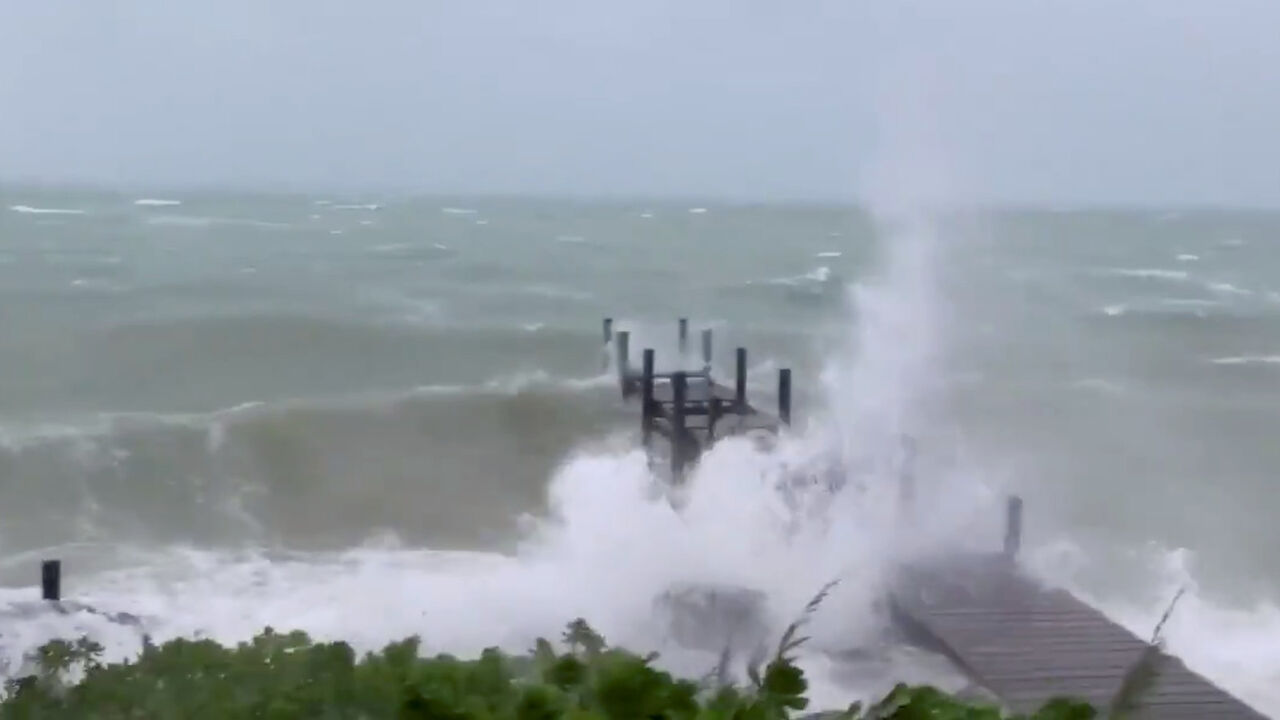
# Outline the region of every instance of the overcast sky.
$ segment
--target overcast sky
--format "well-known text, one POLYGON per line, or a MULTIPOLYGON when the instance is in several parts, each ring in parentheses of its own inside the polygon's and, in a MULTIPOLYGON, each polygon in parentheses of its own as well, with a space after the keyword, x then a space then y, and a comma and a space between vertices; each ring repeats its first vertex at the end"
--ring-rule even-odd
POLYGON ((0 0, 0 177, 157 186, 190 183, 299 189, 400 189, 451 192, 696 195, 791 198, 848 198, 880 183, 937 183, 933 191, 957 196, 1049 202, 1280 204, 1280 2, 1269 0, 347 0, 0 0))

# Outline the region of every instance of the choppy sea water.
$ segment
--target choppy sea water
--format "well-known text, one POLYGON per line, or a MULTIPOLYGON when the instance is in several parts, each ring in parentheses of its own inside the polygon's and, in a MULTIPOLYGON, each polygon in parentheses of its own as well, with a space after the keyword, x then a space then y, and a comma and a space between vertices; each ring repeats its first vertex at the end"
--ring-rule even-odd
MULTIPOLYGON (((106 611, 136 613, 155 637, 200 634, 236 641, 271 623, 372 646, 420 632, 428 647, 466 653, 495 643, 519 649, 582 614, 618 643, 662 648, 674 665, 694 671, 715 660, 669 646, 650 601, 671 583, 700 579, 761 588, 778 618, 789 619, 828 580, 842 580, 813 621, 814 642, 805 660, 820 700, 834 704, 881 690, 895 678, 948 680, 930 659, 902 653, 877 671, 840 662, 840 652, 870 642, 884 623, 873 600, 895 561, 957 545, 998 547, 1003 494, 1017 491, 1027 500, 1025 560, 1035 573, 1080 592, 1134 631, 1147 636, 1178 589, 1187 589, 1165 631, 1172 652, 1266 712, 1280 714, 1280 569, 1270 555, 1280 544, 1274 477, 1280 458, 1280 213, 1236 211, 978 211, 927 218, 879 218, 853 207, 441 198, 184 195, 169 197, 8 188, 0 200, 0 604, 34 599, 40 558, 65 559, 65 595, 106 611), (794 368, 797 428, 773 450, 728 441, 703 458, 680 514, 660 495, 636 442, 636 412, 618 397, 599 323, 607 315, 634 333, 632 348, 656 347, 661 364, 676 356, 676 317, 716 333, 715 367, 728 377, 733 346, 750 348, 751 396, 768 408, 777 367, 794 368), (906 528, 894 510, 898 437, 917 437, 923 523, 906 528), (856 477, 846 493, 780 493, 775 485, 801 468, 835 463, 856 477)), ((53 634, 94 633, 120 655, 137 650, 138 630, 83 613, 6 622, 0 644, 9 660, 53 634)))

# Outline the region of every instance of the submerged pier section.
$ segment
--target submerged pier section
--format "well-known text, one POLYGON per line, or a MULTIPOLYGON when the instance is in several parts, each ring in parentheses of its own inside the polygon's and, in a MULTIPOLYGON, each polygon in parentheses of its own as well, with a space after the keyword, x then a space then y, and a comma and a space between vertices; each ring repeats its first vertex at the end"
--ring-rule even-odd
MULTIPOLYGON (((778 371, 778 406, 776 415, 765 412, 752 405, 747 398, 747 349, 736 347, 734 383, 731 387, 718 383, 712 375, 713 334, 710 328, 701 331, 701 368, 658 372, 654 348, 643 348, 638 369, 631 362, 630 331, 613 329, 613 319, 605 318, 603 325, 605 342, 613 345, 615 365, 623 400, 640 399, 642 440, 646 449, 651 449, 655 434, 669 442, 672 477, 680 478, 689 464, 717 440, 728 436, 758 431, 774 434, 791 422, 791 369, 784 368, 778 371)), ((688 360, 688 319, 679 318, 677 337, 680 365, 688 360)))

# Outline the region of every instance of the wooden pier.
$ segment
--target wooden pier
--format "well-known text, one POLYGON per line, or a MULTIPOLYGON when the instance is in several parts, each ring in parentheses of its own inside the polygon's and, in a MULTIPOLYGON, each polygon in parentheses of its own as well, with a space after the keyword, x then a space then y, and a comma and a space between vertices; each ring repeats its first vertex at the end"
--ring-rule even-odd
POLYGON ((1043 586, 1021 571, 1016 559, 1021 533, 1021 500, 1010 498, 1004 552, 948 558, 926 564, 901 568, 889 602, 899 626, 917 643, 947 656, 974 684, 989 692, 1014 712, 1030 713, 1052 697, 1064 696, 1084 700, 1105 713, 1130 670, 1149 652, 1156 651, 1156 675, 1131 717, 1158 720, 1265 720, 1265 716, 1187 668, 1181 661, 1156 649, 1065 590, 1043 586))
MULTIPOLYGON (((623 399, 640 398, 642 441, 647 449, 652 447, 653 436, 658 435, 669 442, 672 478, 681 479, 687 466, 716 441, 729 436, 757 431, 774 433, 791 422, 791 369, 780 369, 778 375, 778 411, 776 415, 766 413, 751 405, 747 397, 747 350, 741 346, 735 349, 735 380, 732 388, 719 384, 711 375, 713 340, 711 328, 701 332, 701 369, 657 373, 655 351, 651 347, 642 350, 640 367, 637 371, 631 364, 629 330, 614 331, 612 318, 603 321, 604 341, 613 345, 615 366, 623 399)), ((677 336, 680 359, 686 359, 688 347, 688 320, 680 317, 677 336)))
MULTIPOLYGON (((1012 496, 1007 505, 1003 551, 986 554, 953 556, 900 568, 887 598, 893 617, 908 640, 946 656, 969 679, 1015 713, 1033 712, 1053 697, 1070 697, 1089 702, 1105 714, 1132 667, 1154 651, 1158 672, 1131 717, 1160 720, 1265 720, 1265 716, 1119 625, 1065 590, 1042 586, 1023 571, 1016 560, 1022 537, 1022 500, 1012 496)), ((775 433, 791 420, 791 370, 779 370, 777 416, 762 412, 748 403, 746 392, 746 349, 736 349, 736 374, 733 388, 718 384, 711 375, 712 331, 702 331, 702 369, 656 373, 654 350, 645 348, 638 372, 630 364, 630 333, 613 330, 611 319, 604 320, 605 344, 612 342, 623 399, 640 397, 643 441, 649 448, 654 433, 670 441, 672 476, 680 479, 687 464, 720 437, 755 430, 775 433)), ((912 464, 914 441, 904 437, 905 468, 899 494, 902 516, 909 519, 914 490, 912 464)), ((677 338, 681 361, 687 357, 688 322, 680 318, 677 338)))

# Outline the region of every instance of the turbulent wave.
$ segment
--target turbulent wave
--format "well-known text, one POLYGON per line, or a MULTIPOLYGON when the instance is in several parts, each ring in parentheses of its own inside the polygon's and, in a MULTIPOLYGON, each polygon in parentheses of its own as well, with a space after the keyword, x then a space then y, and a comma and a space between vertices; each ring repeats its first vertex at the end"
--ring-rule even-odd
POLYGON ((13 429, 0 436, 0 465, 9 481, 0 487, 0 545, 10 551, 55 543, 71 533, 84 541, 131 542, 144 545, 186 541, 215 546, 257 542, 303 546, 352 543, 379 527, 410 540, 449 546, 492 545, 511 535, 510 516, 537 504, 545 478, 576 441, 615 429, 616 417, 596 393, 609 379, 558 380, 541 373, 497 379, 476 387, 424 387, 405 393, 320 401, 250 403, 214 413, 190 415, 118 414, 99 417, 93 424, 41 426, 13 429))
MULTIPOLYGON (((54 399, 48 417, 6 419, 0 464, 0 614, 34 600, 37 561, 50 555, 67 559, 67 595, 106 613, 132 612, 156 639, 196 633, 234 642, 267 625, 298 627, 367 647, 419 632, 430 650, 470 653, 494 642, 518 649, 581 614, 619 643, 662 650, 665 663, 699 675, 716 661, 668 640, 649 603, 674 582, 719 582, 759 589, 775 626, 789 620, 823 583, 842 580, 816 618, 805 662, 824 707, 881 691, 896 678, 955 683, 945 666, 884 642, 885 619, 876 601, 893 564, 927 553, 997 546, 1000 496, 1013 485, 1028 498, 1027 561, 1046 580, 1067 584, 1139 634, 1148 633, 1177 586, 1192 585, 1167 629, 1172 649, 1197 669, 1274 713, 1278 657, 1267 639, 1280 630, 1274 594, 1263 581, 1248 597, 1238 586, 1261 568, 1267 539, 1269 523, 1240 509, 1267 506, 1266 464, 1273 342, 1280 332, 1264 264, 1229 274, 1210 238, 1180 238, 1176 244, 1206 257, 1182 278, 1168 275, 1171 246, 1079 249, 1038 237, 1076 219, 1070 212, 1032 227, 1034 249, 963 245, 954 229, 912 216, 891 217, 876 236, 881 261, 868 268, 832 259, 831 226, 815 222, 782 252, 771 229, 742 252, 737 230, 678 248, 719 258, 685 277, 652 250, 666 223, 690 224, 683 206, 627 221, 508 211, 486 233, 432 201, 418 216, 396 204, 377 225, 332 239, 323 231, 274 235, 270 244, 240 226, 218 227, 217 243, 181 245, 256 275, 217 294, 185 285, 110 308, 70 344, 52 331, 108 304, 104 294, 68 307, 58 323, 2 305, 6 327, 24 329, 19 354, 39 349, 35 387, 3 397, 54 399), (824 337, 820 398, 775 445, 727 441, 706 454, 681 493, 663 486, 635 445, 635 409, 620 402, 594 316, 639 307, 635 319, 617 319, 632 335, 632 353, 653 346, 665 365, 677 356, 673 326, 648 319, 701 310, 716 318, 717 372, 729 375, 727 346, 750 346, 753 382, 772 383, 773 358, 808 361, 817 310, 843 310, 839 337, 824 337), (916 523, 909 526, 897 502, 906 434, 918 439, 916 523), (538 263, 523 244, 487 237, 509 232, 541 253, 593 253, 591 274, 538 263), (1197 565, 1176 541, 1144 551, 1163 524, 1209 528, 1186 542, 1207 557, 1197 565), (1036 294, 1000 294, 989 281, 1007 272, 1036 294), (414 263, 440 246, 459 249, 466 262, 414 263), (319 293, 289 284, 317 267, 319 293), (544 242, 560 235, 600 239, 587 247, 544 242), (564 288, 585 295, 571 302, 535 295, 564 288), (80 404, 138 411, 76 414, 80 404), (654 301, 653 277, 675 290, 654 301), (819 262, 831 271, 800 277, 819 262)), ((139 629, 87 611, 5 626, 0 655, 12 659, 50 635, 92 632, 120 657, 137 651, 139 629)), ((220 208, 209 213, 282 218, 319 209, 269 206, 220 208)), ((166 279, 188 268, 152 252, 140 270, 166 279)), ((709 231, 741 215, 719 209, 695 220, 709 231)), ((51 265, 59 289, 85 272, 51 265)), ((685 364, 696 366, 698 322, 685 364)), ((147 240, 185 236, 159 226, 147 240)))

